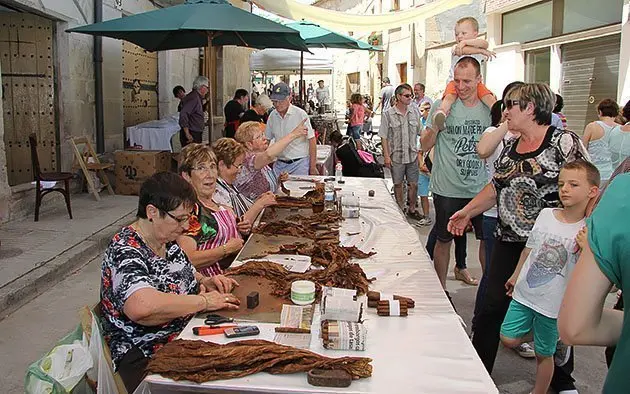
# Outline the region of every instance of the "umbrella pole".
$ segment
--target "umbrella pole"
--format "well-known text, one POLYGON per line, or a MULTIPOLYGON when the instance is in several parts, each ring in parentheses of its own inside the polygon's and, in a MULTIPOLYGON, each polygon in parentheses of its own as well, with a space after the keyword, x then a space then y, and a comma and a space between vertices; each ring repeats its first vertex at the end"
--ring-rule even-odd
POLYGON ((300 100, 304 106, 306 108, 305 101, 303 81, 304 61, 304 52, 300 51, 301 56, 300 57, 300 78, 299 82, 300 96, 300 100))
POLYGON ((214 124, 213 119, 214 111, 213 107, 214 103, 213 96, 214 95, 213 88, 213 74, 212 76, 213 68, 213 55, 212 51, 213 47, 212 43, 214 35, 214 32, 208 32, 208 40, 209 52, 208 50, 209 57, 208 62, 209 66, 208 73, 209 88, 208 103, 208 112, 209 118, 208 122, 209 134, 209 143, 212 143, 213 134, 214 130, 214 124))

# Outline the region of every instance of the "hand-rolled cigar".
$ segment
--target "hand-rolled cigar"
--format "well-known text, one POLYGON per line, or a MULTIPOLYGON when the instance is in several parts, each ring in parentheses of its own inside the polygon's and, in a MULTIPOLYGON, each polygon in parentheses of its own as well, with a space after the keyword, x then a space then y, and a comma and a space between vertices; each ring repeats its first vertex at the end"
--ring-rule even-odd
POLYGON ((415 308, 415 302, 412 298, 396 295, 389 295, 374 291, 368 291, 367 295, 368 303, 368 307, 376 307, 377 302, 380 300, 386 300, 390 299, 397 300, 406 300, 408 308, 415 308))
POLYGON ((276 333, 299 333, 310 334, 312 330, 308 329, 301 328, 287 327, 276 327, 275 330, 276 333))
POLYGON ((355 350, 360 351, 365 350, 366 330, 362 323, 343 321, 332 321, 326 320, 321 322, 321 334, 323 346, 327 349, 348 350, 355 350))
POLYGON ((378 301, 377 310, 377 314, 380 316, 408 316, 408 311, 407 302, 404 300, 382 300, 378 301))

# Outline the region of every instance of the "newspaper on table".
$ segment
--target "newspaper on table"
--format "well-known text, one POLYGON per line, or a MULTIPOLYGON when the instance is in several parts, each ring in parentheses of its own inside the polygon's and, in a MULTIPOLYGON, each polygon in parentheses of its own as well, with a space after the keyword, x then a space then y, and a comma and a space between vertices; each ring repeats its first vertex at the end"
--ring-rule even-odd
POLYGON ((302 255, 289 255, 275 254, 271 254, 260 258, 248 259, 243 262, 256 261, 268 261, 276 263, 281 265, 285 267, 288 271, 298 273, 304 273, 310 268, 311 264, 311 257, 302 255))
MULTIPOLYGON (((303 306, 284 304, 282 309, 280 326, 285 327, 307 329, 311 329, 313 314, 313 306, 309 305, 303 306)), ((274 342, 281 344, 304 349, 308 349, 310 347, 311 339, 311 333, 275 333, 274 342)))

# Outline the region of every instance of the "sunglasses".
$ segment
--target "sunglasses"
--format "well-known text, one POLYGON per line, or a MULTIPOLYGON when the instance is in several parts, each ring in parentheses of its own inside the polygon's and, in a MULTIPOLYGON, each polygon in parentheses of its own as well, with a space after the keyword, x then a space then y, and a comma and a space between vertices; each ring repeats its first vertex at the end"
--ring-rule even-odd
POLYGON ((182 225, 188 223, 190 219, 190 215, 184 216, 186 217, 181 217, 179 218, 173 215, 169 212, 164 210, 159 210, 164 213, 168 216, 176 221, 177 221, 178 224, 182 225))
POLYGON ((401 96, 408 98, 412 98, 415 96, 412 94, 401 94, 401 96))
POLYGON ((520 105, 520 100, 516 100, 512 99, 513 100, 508 99, 507 100, 503 100, 503 107, 508 109, 512 108, 512 106, 516 105, 520 105))

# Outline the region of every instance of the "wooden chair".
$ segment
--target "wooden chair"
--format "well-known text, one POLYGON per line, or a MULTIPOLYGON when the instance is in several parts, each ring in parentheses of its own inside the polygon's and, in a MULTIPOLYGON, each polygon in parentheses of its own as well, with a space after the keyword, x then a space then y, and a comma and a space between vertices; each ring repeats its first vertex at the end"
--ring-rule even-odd
POLYGON ((88 191, 93 194, 97 201, 100 201, 100 191, 106 187, 111 196, 115 194, 111 186, 108 178, 105 172, 106 169, 113 167, 113 164, 101 163, 98 158, 96 153, 87 137, 78 137, 69 139, 75 154, 75 158, 73 164, 73 172, 81 168, 88 186, 88 191), (101 182, 101 186, 97 190, 91 171, 95 172, 101 182), (79 145, 83 145, 83 150, 79 149, 79 145))
POLYGON ((72 220, 72 215, 70 199, 70 188, 69 181, 75 176, 69 172, 50 172, 42 173, 40 167, 37 149, 37 137, 34 133, 29 135, 29 141, 31 153, 31 159, 33 168, 34 178, 36 182, 36 195, 35 216, 34 221, 39 221, 39 212, 43 196, 52 192, 59 192, 64 195, 69 216, 72 220), (65 187, 61 188, 55 187, 42 190, 41 185, 42 181, 53 182, 63 181, 65 187))

